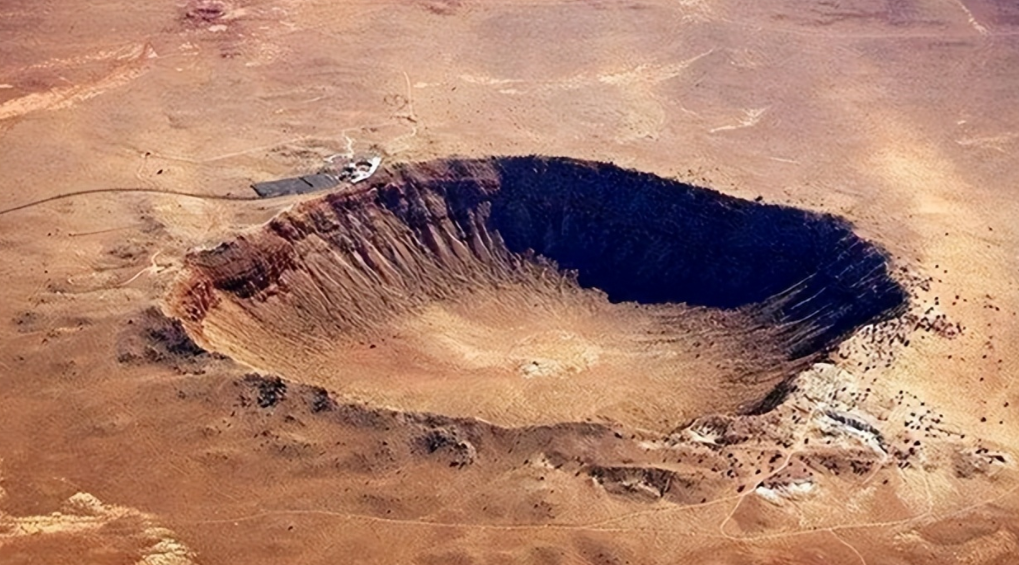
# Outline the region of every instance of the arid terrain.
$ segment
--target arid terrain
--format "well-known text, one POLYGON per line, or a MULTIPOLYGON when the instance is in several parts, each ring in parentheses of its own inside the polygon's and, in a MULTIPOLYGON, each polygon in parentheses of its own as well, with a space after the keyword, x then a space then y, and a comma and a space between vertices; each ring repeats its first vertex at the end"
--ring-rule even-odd
POLYGON ((73 563, 171 565, 246 563, 569 564, 1007 564, 1019 562, 1019 191, 1019 6, 999 0, 740 2, 734 0, 485 2, 468 0, 79 2, 11 0, 0 5, 0 556, 0 564, 73 563), (367 180, 303 194, 260 199, 251 184, 304 175, 364 154, 381 157, 380 169, 367 180))

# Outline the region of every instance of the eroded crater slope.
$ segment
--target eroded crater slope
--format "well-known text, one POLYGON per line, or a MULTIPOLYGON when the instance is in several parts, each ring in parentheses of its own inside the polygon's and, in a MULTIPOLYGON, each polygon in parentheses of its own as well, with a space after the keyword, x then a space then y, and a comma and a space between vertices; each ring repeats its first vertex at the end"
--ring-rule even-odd
POLYGON ((888 275, 885 256, 838 218, 728 197, 717 192, 609 165, 561 158, 511 157, 476 160, 452 159, 394 166, 353 189, 332 193, 284 212, 265 226, 210 249, 193 252, 168 304, 200 345, 290 379, 336 390, 352 399, 404 409, 482 418, 509 425, 601 418, 663 430, 702 414, 757 409, 774 389, 855 328, 895 312, 905 301, 905 292, 888 275))

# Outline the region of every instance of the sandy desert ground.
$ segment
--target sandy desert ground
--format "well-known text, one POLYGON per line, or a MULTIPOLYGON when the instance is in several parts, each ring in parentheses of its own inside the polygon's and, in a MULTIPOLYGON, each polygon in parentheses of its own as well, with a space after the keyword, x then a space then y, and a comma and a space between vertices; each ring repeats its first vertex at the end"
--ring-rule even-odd
MULTIPOLYGON (((175 565, 234 563, 586 563, 1007 564, 1019 561, 1019 278, 1019 167, 1019 6, 1000 0, 711 1, 481 0, 68 2, 10 0, 0 5, 0 522, 0 562, 175 565), (228 285, 227 267, 205 268, 211 249, 264 248, 281 214, 329 233, 327 207, 350 206, 344 190, 259 200, 250 183, 314 172, 332 155, 367 152, 384 157, 376 189, 419 164, 452 158, 539 155, 608 163, 743 198, 846 218, 857 235, 887 252, 889 274, 908 294, 909 302, 793 363, 771 339, 774 328, 734 333, 746 311, 684 310, 675 339, 630 347, 658 323, 654 309, 608 301, 561 278, 500 280, 483 290, 391 295, 379 303, 403 305, 401 297, 429 295, 361 325, 318 317, 301 292, 354 287, 303 284, 284 272, 249 296, 228 285), (703 358, 694 350, 705 328, 722 337, 703 358), (780 380, 788 385, 776 401, 752 409, 780 380), (743 388, 736 367, 764 376, 743 388), (199 316, 187 318, 196 296, 209 298, 199 316), (683 381, 665 381, 678 364, 683 381)), ((328 272, 325 236, 298 244, 300 273, 328 272)))

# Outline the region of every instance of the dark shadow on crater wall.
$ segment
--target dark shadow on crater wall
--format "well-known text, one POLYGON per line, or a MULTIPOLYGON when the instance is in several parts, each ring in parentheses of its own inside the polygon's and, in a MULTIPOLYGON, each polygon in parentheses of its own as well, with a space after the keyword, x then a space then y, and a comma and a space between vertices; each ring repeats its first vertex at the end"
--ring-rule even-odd
POLYGON ((530 250, 555 261, 560 267, 576 271, 580 285, 602 289, 612 301, 630 301, 647 304, 671 302, 726 309, 753 308, 765 323, 789 325, 792 356, 806 355, 820 351, 859 326, 893 314, 905 304, 906 292, 888 275, 887 258, 877 247, 855 236, 846 220, 783 206, 755 203, 671 180, 610 165, 559 158, 511 157, 495 159, 499 188, 486 189, 470 176, 470 161, 451 161, 444 179, 426 184, 445 199, 448 214, 468 233, 476 229, 469 220, 480 207, 489 207, 487 231, 499 233, 510 251, 521 254, 530 250))

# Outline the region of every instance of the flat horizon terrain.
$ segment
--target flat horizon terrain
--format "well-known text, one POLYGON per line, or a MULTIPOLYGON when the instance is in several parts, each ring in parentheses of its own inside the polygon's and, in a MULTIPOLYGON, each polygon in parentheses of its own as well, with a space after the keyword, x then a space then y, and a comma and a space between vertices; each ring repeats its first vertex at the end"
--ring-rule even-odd
POLYGON ((808 2, 665 1, 188 1, 153 3, 13 0, 0 7, 0 167, 0 562, 176 565, 234 563, 585 563, 1008 564, 1019 560, 1019 221, 1019 108, 1019 6, 994 0, 808 2), (380 155, 382 169, 362 185, 260 200, 250 184, 316 172, 336 157, 380 155), (581 164, 557 177, 540 175, 514 188, 513 157, 533 155, 581 164), (816 238, 754 213, 803 209, 816 238), (655 185, 641 189, 553 187, 622 175, 655 185), (909 298, 903 303, 853 309, 893 285, 909 298), (828 250, 828 213, 845 220, 860 240, 834 235, 828 250), (697 209, 704 233, 659 210, 697 209), (731 288, 747 294, 736 308, 706 299, 731 288), (810 267, 830 267, 831 293, 810 267))

